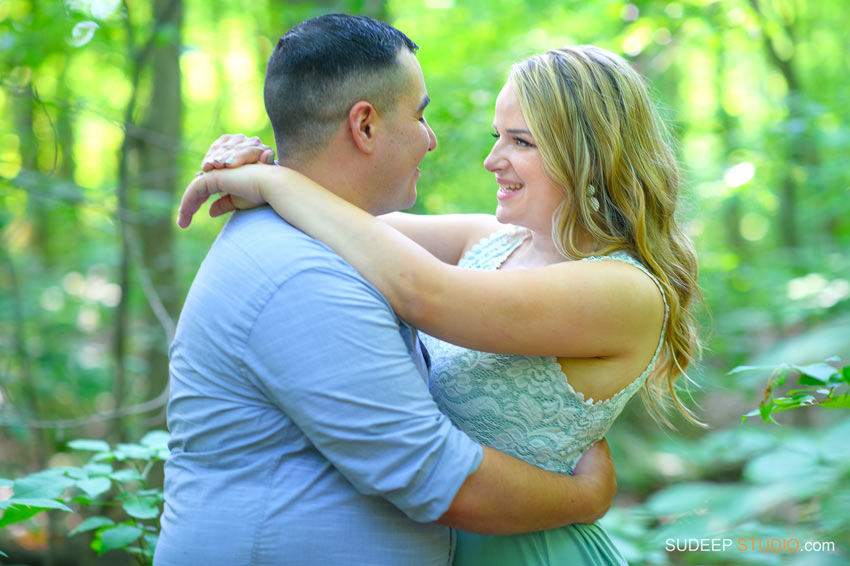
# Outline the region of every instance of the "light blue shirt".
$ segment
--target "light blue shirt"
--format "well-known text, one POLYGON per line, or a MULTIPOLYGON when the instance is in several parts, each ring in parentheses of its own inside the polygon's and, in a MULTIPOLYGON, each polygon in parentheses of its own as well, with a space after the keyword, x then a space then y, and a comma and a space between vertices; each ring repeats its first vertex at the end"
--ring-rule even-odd
POLYGON ((165 508, 154 563, 160 566, 213 565, 450 565, 453 535, 449 528, 431 523, 445 512, 467 476, 478 469, 483 449, 452 425, 437 408, 427 389, 424 363, 414 331, 394 314, 382 295, 330 249, 291 227, 267 208, 237 213, 230 219, 199 269, 182 311, 171 351, 171 389, 168 411, 171 454, 165 466, 165 508))

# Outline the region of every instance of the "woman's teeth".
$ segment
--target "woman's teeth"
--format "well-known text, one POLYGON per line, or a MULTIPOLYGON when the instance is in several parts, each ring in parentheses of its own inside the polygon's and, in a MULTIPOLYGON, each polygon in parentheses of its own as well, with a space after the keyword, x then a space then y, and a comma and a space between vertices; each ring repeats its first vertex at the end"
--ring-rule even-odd
POLYGON ((523 184, 499 184, 500 188, 510 191, 516 191, 522 188, 523 184))

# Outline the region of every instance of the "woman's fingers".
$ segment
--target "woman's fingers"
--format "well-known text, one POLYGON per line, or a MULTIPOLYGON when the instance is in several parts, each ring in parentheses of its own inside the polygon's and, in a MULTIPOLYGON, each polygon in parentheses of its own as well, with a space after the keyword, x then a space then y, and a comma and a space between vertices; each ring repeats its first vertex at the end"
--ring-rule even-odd
POLYGON ((181 200, 178 215, 178 224, 182 229, 189 226, 194 215, 211 194, 221 193, 225 195, 213 204, 210 210, 211 216, 217 216, 236 209, 253 208, 261 205, 265 202, 261 193, 257 178, 258 172, 269 169, 267 165, 257 164, 240 168, 220 171, 211 171, 195 177, 188 185, 181 200))
POLYGON ((274 163, 274 151, 257 137, 248 138, 242 134, 228 134, 220 137, 213 143, 202 161, 202 171, 210 171, 214 169, 233 168, 248 164, 260 162, 267 163, 274 163))
POLYGON ((218 184, 213 182, 214 175, 209 173, 195 177, 187 187, 181 200, 178 215, 178 226, 185 228, 189 226, 194 215, 203 203, 208 199, 210 195, 219 192, 218 184))
POLYGON ((201 170, 208 171, 218 167, 215 166, 221 163, 221 156, 230 148, 245 138, 244 134, 226 134, 221 136, 212 143, 203 160, 201 170))

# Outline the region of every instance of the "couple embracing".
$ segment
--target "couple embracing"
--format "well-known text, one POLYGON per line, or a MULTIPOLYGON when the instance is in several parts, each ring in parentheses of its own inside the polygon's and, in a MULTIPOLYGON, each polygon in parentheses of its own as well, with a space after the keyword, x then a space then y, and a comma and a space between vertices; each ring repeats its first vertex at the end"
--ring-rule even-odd
POLYGON ((641 79, 620 57, 590 45, 553 50, 516 64, 495 103, 494 146, 483 165, 495 175, 496 215, 419 216, 397 213, 415 203, 419 164, 438 142, 424 116, 429 97, 412 41, 399 30, 366 17, 333 14, 302 22, 280 39, 268 63, 264 95, 279 157, 257 140, 225 135, 210 148, 203 169, 184 194, 179 221, 183 228, 210 194, 224 193, 210 208, 214 215, 242 207, 228 221, 198 271, 182 311, 171 353, 170 453, 165 472, 165 509, 154 564, 359 565, 367 566, 424 565, 625 564, 625 560, 595 521, 609 508, 616 484, 604 436, 630 397, 640 391, 649 407, 662 413, 668 405, 692 418, 672 388, 699 348, 690 306, 696 293, 696 256, 674 219, 678 185, 676 163, 641 79))

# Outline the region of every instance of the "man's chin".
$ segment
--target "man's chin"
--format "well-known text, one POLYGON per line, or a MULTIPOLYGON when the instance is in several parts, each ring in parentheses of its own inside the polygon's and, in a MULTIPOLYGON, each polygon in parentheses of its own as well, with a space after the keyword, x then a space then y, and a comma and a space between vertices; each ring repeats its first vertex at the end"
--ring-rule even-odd
POLYGON ((410 191, 407 198, 405 202, 401 203, 402 205, 399 210, 406 210, 411 208, 415 205, 417 198, 417 190, 415 184, 414 184, 410 191))

